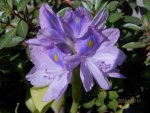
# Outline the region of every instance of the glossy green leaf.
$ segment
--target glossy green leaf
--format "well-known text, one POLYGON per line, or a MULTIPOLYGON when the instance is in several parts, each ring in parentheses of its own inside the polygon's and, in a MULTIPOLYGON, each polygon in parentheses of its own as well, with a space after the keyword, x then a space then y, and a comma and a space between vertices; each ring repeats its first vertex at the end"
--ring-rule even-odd
POLYGON ((147 45, 146 44, 142 42, 131 42, 129 43, 128 43, 122 46, 123 48, 130 49, 143 48, 147 45))
POLYGON ((112 99, 117 99, 119 96, 116 91, 110 91, 108 92, 109 96, 109 99, 114 100, 112 99))
POLYGON ((123 15, 123 13, 117 13, 119 12, 115 13, 111 13, 110 17, 108 19, 109 22, 114 23, 120 19, 124 17, 122 17, 123 15))
POLYGON ((92 6, 91 2, 87 1, 83 1, 82 4, 88 11, 92 13, 93 5, 92 6))
POLYGON ((62 9, 58 12, 57 13, 58 15, 62 17, 63 17, 66 11, 67 10, 72 8, 69 7, 67 7, 62 9))
POLYGON ((100 91, 98 95, 98 98, 101 98, 103 101, 107 96, 107 95, 106 91, 100 91))
POLYGON ((141 24, 141 20, 139 18, 130 16, 125 16, 123 17, 124 19, 123 20, 127 23, 132 23, 133 24, 140 25, 141 24))
POLYGON ((118 105, 117 99, 116 101, 115 99, 111 101, 107 104, 107 106, 109 109, 113 109, 113 110, 117 109, 118 105))
POLYGON ((24 38, 16 36, 17 37, 13 37, 12 40, 11 39, 9 43, 8 41, 8 45, 7 43, 6 47, 12 47, 17 45, 24 40, 24 38))
POLYGON ((22 20, 22 21, 19 22, 17 26, 17 33, 20 37, 24 37, 25 38, 27 34, 28 30, 28 26, 26 22, 22 20))
POLYGON ((36 110, 37 108, 40 113, 45 113, 50 106, 51 104, 51 102, 44 102, 42 101, 43 97, 46 92, 48 88, 49 87, 36 88, 34 87, 30 89, 32 99, 34 104, 36 108, 36 110))
POLYGON ((110 11, 114 11, 117 7, 119 2, 117 1, 114 1, 110 2, 107 6, 107 7, 110 11))
POLYGON ((97 98, 95 102, 96 107, 97 106, 101 106, 105 104, 103 99, 99 98, 97 98))
POLYGON ((145 7, 149 10, 150 10, 150 0, 143 0, 143 3, 145 7))
POLYGON ((100 8, 102 4, 102 0, 95 0, 95 11, 98 11, 100 8))
POLYGON ((123 27, 131 29, 137 31, 144 30, 142 28, 135 24, 130 23, 126 23, 128 24, 123 25, 123 27))
POLYGON ((106 109, 107 111, 107 106, 105 105, 103 105, 97 109, 97 112, 100 113, 105 113, 106 109))
POLYGON ((30 0, 20 0, 20 1, 17 8, 18 10, 18 12, 22 11, 27 7, 27 3, 28 4, 30 0))
POLYGON ((16 34, 16 29, 14 29, 8 32, 0 38, 0 49, 2 49, 8 47, 8 45, 12 40, 12 39, 16 34))
POLYGON ((90 101, 83 103, 83 107, 86 108, 92 108, 94 106, 96 98, 91 99, 90 101))

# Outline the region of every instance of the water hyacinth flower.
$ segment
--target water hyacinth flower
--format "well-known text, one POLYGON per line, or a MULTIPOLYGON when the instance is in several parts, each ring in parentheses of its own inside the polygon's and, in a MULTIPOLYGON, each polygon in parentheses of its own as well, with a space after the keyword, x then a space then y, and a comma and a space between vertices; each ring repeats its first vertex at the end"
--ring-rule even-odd
POLYGON ((70 82, 70 81, 72 74, 70 70, 68 70, 63 62, 63 57, 64 59, 65 54, 60 51, 60 50, 55 47, 51 49, 47 49, 39 46, 31 46, 30 49, 30 54, 31 60, 34 64, 35 65, 27 75, 26 77, 28 81, 30 81, 33 86, 37 87, 41 87, 48 86, 49 84, 48 90, 44 97, 43 96, 43 101, 49 101, 54 99, 57 100, 62 96, 67 88, 67 87, 70 82))
POLYGON ((49 86, 48 90, 43 99, 44 101, 57 100, 63 95, 71 79, 73 69, 80 65, 80 77, 84 87, 87 92, 91 90, 94 84, 94 78, 100 87, 106 89, 110 89, 109 81, 108 81, 107 77, 123 78, 124 76, 122 75, 116 70, 117 66, 121 65, 125 59, 125 54, 114 45, 118 39, 120 35, 119 29, 113 28, 106 28, 105 23, 108 16, 106 10, 100 11, 93 19, 89 13, 84 7, 80 7, 73 11, 71 9, 67 10, 65 14, 62 18, 53 12, 51 8, 47 4, 43 4, 40 9, 40 15, 39 13, 40 23, 41 28, 38 33, 36 37, 27 41, 30 47, 30 54, 31 60, 35 66, 31 70, 27 75, 27 80, 31 82, 32 86, 39 87, 49 86))

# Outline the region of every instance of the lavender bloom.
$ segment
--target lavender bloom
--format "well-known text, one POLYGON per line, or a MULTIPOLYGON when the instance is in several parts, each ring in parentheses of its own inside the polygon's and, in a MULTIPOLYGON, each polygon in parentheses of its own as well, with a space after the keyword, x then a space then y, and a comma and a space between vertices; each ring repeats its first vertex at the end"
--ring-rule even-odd
POLYGON ((108 16, 106 10, 100 11, 93 19, 89 13, 85 8, 81 7, 78 8, 73 12, 70 8, 66 13, 63 19, 53 12, 51 8, 47 4, 43 4, 40 9, 40 24, 41 28, 39 32, 35 38, 27 41, 30 47, 30 52, 31 60, 35 66, 31 70, 27 75, 27 80, 31 82, 32 86, 39 87, 49 86, 48 90, 43 99, 45 101, 49 101, 54 99, 57 100, 63 95, 67 87, 70 82, 72 74, 72 70, 80 64, 80 76, 84 87, 86 91, 90 91, 94 84, 94 78, 99 85, 99 86, 105 89, 110 89, 109 81, 108 81, 107 77, 123 78, 124 76, 122 75, 116 70, 117 66, 121 65, 125 58, 124 53, 114 46, 120 35, 119 29, 112 28, 106 29, 105 22, 108 16))
POLYGON ((65 54, 60 51, 60 50, 55 47, 51 49, 47 49, 39 46, 31 46, 30 48, 30 52, 31 60, 34 64, 35 65, 28 74, 27 73, 26 79, 31 82, 32 85, 36 87, 41 87, 48 86, 49 84, 48 90, 43 99, 43 101, 50 101, 54 99, 57 100, 62 96, 67 88, 67 87, 70 82, 71 77, 72 75, 70 70, 68 70, 63 62, 63 61, 65 54))
POLYGON ((50 8, 48 4, 42 4, 42 5, 39 12, 39 17, 41 30, 39 32, 36 38, 28 40, 27 43, 30 44, 46 46, 53 46, 54 44, 63 43, 69 46, 70 47, 72 43, 72 41, 71 37, 73 33, 73 31, 69 24, 68 24, 62 20, 59 16, 52 11, 51 6, 50 8))
POLYGON ((69 23, 73 30, 75 35, 76 40, 74 46, 75 49, 77 54, 73 58, 69 58, 68 61, 72 61, 76 62, 76 60, 80 58, 80 76, 84 86, 85 90, 88 91, 93 87, 94 81, 93 83, 93 78, 95 79, 100 86, 101 87, 105 89, 110 89, 110 87, 109 82, 107 78, 108 76, 110 77, 123 78, 125 77, 122 75, 116 70, 117 66, 122 64, 122 63, 125 59, 125 57, 124 53, 114 46, 120 35, 119 29, 113 28, 106 29, 105 22, 108 16, 106 10, 101 11, 92 19, 88 11, 84 8, 82 7, 78 7, 73 13, 73 11, 69 9, 66 13, 64 17, 63 16, 64 21, 69 22, 69 23))
POLYGON ((94 82, 93 83, 93 78, 96 80, 100 87, 101 87, 104 89, 110 89, 109 81, 108 81, 107 77, 124 78, 124 76, 118 73, 116 69, 118 65, 121 65, 125 59, 125 54, 112 44, 112 42, 115 43, 116 39, 110 38, 114 36, 114 37, 118 38, 119 35, 117 34, 115 35, 111 33, 108 34, 110 39, 110 41, 108 40, 103 40, 106 38, 104 34, 103 36, 103 33, 99 33, 97 36, 98 32, 94 31, 89 35, 87 36, 85 35, 91 32, 88 31, 82 38, 78 39, 76 43, 75 44, 75 48, 77 53, 80 57, 81 64, 80 69, 80 76, 83 83, 84 87, 86 91, 90 91, 93 86, 94 82), (101 42, 97 41, 95 40, 100 40, 101 38, 101 42))
POLYGON ((94 26, 98 29, 102 29, 105 28, 105 22, 107 18, 108 17, 107 12, 106 10, 102 10, 99 12, 98 13, 93 19, 92 21, 92 18, 89 12, 83 7, 80 7, 78 8, 74 11, 70 9, 67 10, 63 18, 64 21, 68 23, 69 23, 69 24, 72 28, 74 33, 74 37, 77 38, 81 38, 87 31, 89 26, 94 26))

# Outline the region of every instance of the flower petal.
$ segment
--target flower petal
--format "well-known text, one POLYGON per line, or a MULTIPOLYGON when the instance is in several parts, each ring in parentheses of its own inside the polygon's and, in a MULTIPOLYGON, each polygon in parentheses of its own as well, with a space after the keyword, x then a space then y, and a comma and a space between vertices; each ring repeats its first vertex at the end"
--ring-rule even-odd
POLYGON ((108 90, 111 88, 111 87, 108 80, 106 76, 104 75, 103 74, 99 69, 94 63, 91 58, 88 58, 87 61, 87 65, 89 70, 93 75, 93 76, 101 88, 108 90))
POLYGON ((114 72, 110 72, 112 73, 107 73, 109 77, 116 78, 127 78, 125 76, 120 73, 114 72))
POLYGON ((51 60, 51 59, 47 51, 50 51, 48 50, 47 50, 41 47, 37 46, 30 46, 30 54, 31 60, 34 64, 35 65, 38 67, 50 70, 53 72, 55 71, 62 70, 62 67, 51 60))
POLYGON ((94 84, 93 78, 91 73, 88 68, 86 62, 81 62, 80 69, 80 76, 84 87, 86 91, 87 92, 91 90, 94 84))
POLYGON ((105 21, 106 21, 108 17, 107 10, 105 9, 101 10, 100 10, 94 18, 92 22, 91 21, 91 25, 93 25, 97 27, 99 29, 103 29, 105 25, 105 21))
POLYGON ((91 17, 88 11, 83 7, 78 7, 74 12, 70 9, 67 10, 63 18, 65 22, 69 23, 72 28, 74 31, 75 36, 76 38, 80 38, 87 30, 88 29, 88 25, 89 25, 91 21, 91 17))
POLYGON ((92 57, 94 58, 97 63, 97 64, 99 67, 100 68, 104 71, 106 72, 116 68, 117 66, 122 64, 126 57, 126 55, 120 50, 116 47, 114 46, 111 46, 107 47, 100 47, 92 57))
POLYGON ((120 33, 119 29, 115 28, 108 28, 110 29, 106 29, 101 32, 111 41, 106 42, 108 43, 104 42, 106 43, 105 46, 109 46, 114 45, 117 41, 120 35, 120 33))
POLYGON ((50 85, 47 92, 44 96, 43 101, 50 101, 54 99, 57 101, 59 100, 62 95, 63 95, 67 88, 69 83, 70 83, 71 75, 71 74, 67 72, 61 75, 62 76, 57 76, 50 85))
POLYGON ((51 7, 49 7, 49 5, 45 3, 43 4, 42 5, 40 9, 39 14, 40 25, 41 29, 48 28, 49 29, 53 29, 57 31, 59 31, 60 34, 64 35, 64 33, 62 32, 64 32, 60 21, 58 16, 53 12, 51 7))
POLYGON ((102 42, 104 39, 104 38, 103 34, 102 34, 98 32, 97 31, 97 30, 91 27, 90 26, 87 32, 82 38, 78 39, 77 40, 75 44, 74 45, 75 49, 77 53, 77 54, 86 55, 93 54, 102 42))
POLYGON ((43 87, 49 85, 53 79, 54 75, 53 77, 52 73, 45 72, 47 71, 44 69, 38 69, 38 68, 34 66, 28 74, 27 73, 26 79, 31 82, 32 85, 36 87, 43 87))
POLYGON ((71 55, 66 55, 64 58, 64 62, 66 65, 66 67, 68 70, 72 70, 79 65, 82 59, 81 56, 76 54, 77 55, 73 55, 69 56, 71 55))

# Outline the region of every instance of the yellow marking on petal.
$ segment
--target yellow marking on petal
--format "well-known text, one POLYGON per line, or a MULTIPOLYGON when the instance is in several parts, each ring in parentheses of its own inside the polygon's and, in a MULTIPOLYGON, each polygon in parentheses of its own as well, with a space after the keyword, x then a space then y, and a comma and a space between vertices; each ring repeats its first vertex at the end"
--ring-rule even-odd
POLYGON ((91 38, 88 42, 88 46, 90 49, 93 45, 93 40, 91 38))
POLYGON ((54 57, 54 59, 57 63, 59 61, 58 56, 55 52, 54 57))
POLYGON ((76 16, 75 19, 75 23, 79 23, 80 22, 80 18, 76 16))

